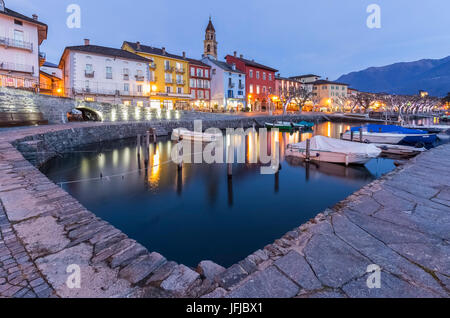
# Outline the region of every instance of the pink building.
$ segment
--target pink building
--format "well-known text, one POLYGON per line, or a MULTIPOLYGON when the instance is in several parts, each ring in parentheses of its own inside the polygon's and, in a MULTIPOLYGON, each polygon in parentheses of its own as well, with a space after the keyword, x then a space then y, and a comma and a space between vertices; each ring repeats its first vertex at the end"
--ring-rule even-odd
POLYGON ((4 1, 0 0, 0 86, 35 89, 39 86, 39 68, 45 63, 45 54, 39 51, 39 47, 46 38, 48 29, 47 25, 39 21, 37 14, 30 18, 5 7, 4 1))

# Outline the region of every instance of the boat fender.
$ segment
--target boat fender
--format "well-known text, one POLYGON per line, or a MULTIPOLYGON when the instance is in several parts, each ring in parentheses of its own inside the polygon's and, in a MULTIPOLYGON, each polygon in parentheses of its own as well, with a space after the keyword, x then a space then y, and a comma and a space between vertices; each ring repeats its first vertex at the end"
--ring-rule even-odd
POLYGON ((316 157, 320 157, 320 153, 316 153, 316 157))
POLYGON ((367 138, 366 140, 365 138, 364 143, 369 144, 370 142, 367 138))

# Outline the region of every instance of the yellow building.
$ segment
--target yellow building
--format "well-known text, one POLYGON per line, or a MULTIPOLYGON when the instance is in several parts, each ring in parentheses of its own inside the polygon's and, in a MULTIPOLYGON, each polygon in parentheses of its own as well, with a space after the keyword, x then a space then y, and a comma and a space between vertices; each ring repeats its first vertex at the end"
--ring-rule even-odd
POLYGON ((150 107, 158 109, 188 109, 191 98, 189 84, 188 72, 189 68, 189 63, 184 52, 182 57, 166 52, 165 48, 156 48, 140 44, 140 42, 129 42, 125 41, 122 46, 122 49, 142 56, 150 60, 150 84, 151 88, 150 107))

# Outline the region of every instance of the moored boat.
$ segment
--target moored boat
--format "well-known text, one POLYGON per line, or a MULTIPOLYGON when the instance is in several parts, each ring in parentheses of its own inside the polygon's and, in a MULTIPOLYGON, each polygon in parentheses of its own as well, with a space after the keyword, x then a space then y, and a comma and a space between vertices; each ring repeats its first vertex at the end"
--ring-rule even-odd
POLYGON ((382 150, 382 154, 389 155, 403 156, 407 156, 408 157, 417 155, 421 153, 422 152, 426 151, 426 148, 422 147, 415 147, 402 145, 384 144, 374 144, 374 145, 382 150))
POLYGON ((347 131, 343 134, 342 139, 347 140, 369 143, 396 144, 402 143, 411 144, 430 144, 436 142, 436 134, 431 134, 423 130, 411 129, 400 126, 390 125, 385 125, 369 124, 364 126, 351 128, 351 130, 347 131))
POLYGON ((294 124, 290 122, 286 122, 278 121, 274 123, 270 123, 266 122, 265 125, 265 127, 269 129, 278 128, 276 129, 288 131, 292 130, 296 128, 294 124))
POLYGON ((346 164, 365 164, 370 160, 379 156, 382 150, 373 145, 369 144, 356 143, 332 138, 321 136, 315 136, 310 139, 310 144, 309 155, 307 148, 307 141, 294 144, 288 144, 286 152, 286 156, 290 156, 317 161, 346 164))
POLYGON ((192 131, 182 128, 177 128, 172 131, 172 138, 175 139, 180 139, 196 141, 209 142, 217 141, 224 137, 223 136, 222 133, 212 133, 200 132, 192 131))

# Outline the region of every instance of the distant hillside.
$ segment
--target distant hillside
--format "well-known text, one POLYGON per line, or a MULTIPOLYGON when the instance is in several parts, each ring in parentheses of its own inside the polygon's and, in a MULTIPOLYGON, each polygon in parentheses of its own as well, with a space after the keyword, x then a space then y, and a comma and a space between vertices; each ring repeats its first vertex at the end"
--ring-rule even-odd
POLYGON ((372 67, 362 71, 354 72, 341 76, 337 81, 347 83, 354 88, 362 91, 373 92, 384 92, 398 94, 417 94, 419 90, 426 90, 433 96, 445 96, 450 90, 450 56, 445 58, 433 60, 431 59, 426 59, 413 62, 403 62, 381 67, 372 67))

